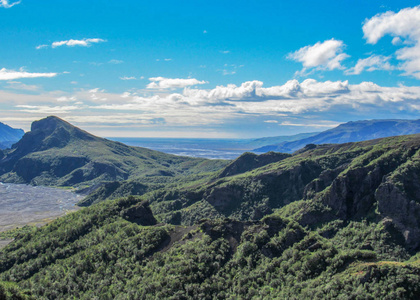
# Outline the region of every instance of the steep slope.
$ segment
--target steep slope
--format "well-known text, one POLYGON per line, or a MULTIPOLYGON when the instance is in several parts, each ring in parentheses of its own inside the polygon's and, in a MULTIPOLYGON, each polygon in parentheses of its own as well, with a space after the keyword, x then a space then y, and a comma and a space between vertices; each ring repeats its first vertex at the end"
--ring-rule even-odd
POLYGON ((12 149, 4 151, 3 157, 0 161, 0 180, 4 182, 29 183, 36 185, 81 186, 91 185, 106 181, 121 180, 138 177, 147 178, 172 178, 181 174, 188 174, 206 171, 213 171, 221 168, 227 162, 174 156, 138 147, 130 147, 123 144, 94 136, 56 117, 52 116, 33 123, 30 132, 26 133, 20 141, 14 145, 12 149))
POLYGON ((333 143, 335 144, 361 141, 393 136, 406 135, 420 133, 420 120, 365 120, 363 121, 349 122, 307 138, 294 141, 290 141, 261 147, 254 150, 256 152, 262 152, 273 151, 291 153, 303 147, 308 144, 328 144, 333 143))
POLYGON ((244 173, 211 181, 206 184, 156 192, 148 198, 151 203, 152 210, 161 221, 177 224, 192 224, 205 217, 228 217, 240 220, 256 220, 279 209, 282 211, 293 208, 294 218, 304 225, 314 226, 319 223, 337 219, 345 221, 358 220, 366 218, 377 221, 386 220, 388 225, 396 230, 408 249, 419 249, 420 245, 420 201, 419 197, 420 193, 420 135, 413 135, 337 145, 323 145, 244 173), (394 209, 397 203, 399 210, 394 209))
POLYGON ((9 126, 5 124, 0 122, 0 149, 4 149, 9 148, 15 143, 21 139, 25 132, 21 129, 16 129, 9 126))
MULTIPOLYGON (((404 242, 405 247, 413 250, 420 249, 420 198, 420 134, 336 145, 324 145, 307 147, 293 155, 275 154, 256 155, 247 153, 240 157, 214 176, 195 181, 187 182, 181 187, 174 186, 165 188, 146 195, 158 220, 173 224, 191 225, 203 218, 220 218, 227 217, 239 220, 258 220, 270 213, 278 212, 290 215, 292 210, 294 219, 306 226, 315 226, 320 223, 338 219, 346 222, 367 218, 372 221, 386 220, 386 226, 394 228, 395 232, 404 242), (395 203, 401 210, 395 210, 395 203)), ((114 198, 132 194, 138 188, 133 181, 122 182, 114 189, 99 189, 100 193, 91 195, 90 203, 96 203, 108 198, 114 198)))

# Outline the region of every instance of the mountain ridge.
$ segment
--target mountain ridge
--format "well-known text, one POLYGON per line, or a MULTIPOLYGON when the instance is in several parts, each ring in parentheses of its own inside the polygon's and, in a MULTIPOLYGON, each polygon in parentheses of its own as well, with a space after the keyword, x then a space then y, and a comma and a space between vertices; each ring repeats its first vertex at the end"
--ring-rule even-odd
POLYGON ((179 174, 186 174, 204 170, 211 171, 223 166, 225 162, 218 160, 211 161, 203 159, 176 156, 138 147, 132 147, 95 136, 74 126, 58 117, 51 116, 33 123, 30 130, 12 148, 3 152, 3 157, 0 161, 0 180, 12 183, 28 183, 36 185, 77 186, 81 187, 111 180, 122 180, 134 177, 147 177, 152 178, 173 177, 179 174))
POLYGON ((5 149, 9 148, 15 143, 20 140, 20 138, 24 135, 24 131, 21 129, 17 129, 13 128, 8 125, 1 122, 0 123, 0 149, 5 149))
POLYGON ((253 150, 256 152, 266 152, 271 151, 291 153, 300 149, 309 144, 329 144, 333 143, 337 144, 351 142, 356 142, 360 141, 386 137, 420 133, 420 119, 416 120, 384 119, 376 119, 372 120, 367 120, 353 121, 341 124, 336 127, 306 138, 299 140, 264 146, 253 150))

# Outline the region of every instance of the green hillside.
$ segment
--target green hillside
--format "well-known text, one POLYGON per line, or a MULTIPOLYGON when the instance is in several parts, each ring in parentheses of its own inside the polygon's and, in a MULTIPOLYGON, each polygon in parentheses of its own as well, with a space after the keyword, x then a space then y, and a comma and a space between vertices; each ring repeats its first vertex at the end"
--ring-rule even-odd
POLYGON ((94 136, 56 117, 49 117, 32 123, 31 131, 26 133, 23 137, 12 149, 4 151, 3 156, 0 161, 0 181, 15 183, 29 183, 35 185, 86 187, 106 181, 116 181, 134 178, 142 178, 150 184, 171 181, 179 175, 185 175, 218 170, 228 162, 216 160, 209 160, 175 156, 139 147, 133 147, 94 136))
MULTIPOLYGON (((157 190, 137 197, 130 196, 101 202, 59 219, 44 227, 18 234, 13 242, 0 251, 0 281, 16 283, 19 295, 30 295, 35 299, 295 299, 417 299, 420 295, 420 197, 420 134, 338 145, 309 146, 294 155, 269 154, 261 158, 247 154, 210 176, 175 187, 157 190)), ((134 184, 127 180, 119 186, 122 195, 124 185, 134 184)))

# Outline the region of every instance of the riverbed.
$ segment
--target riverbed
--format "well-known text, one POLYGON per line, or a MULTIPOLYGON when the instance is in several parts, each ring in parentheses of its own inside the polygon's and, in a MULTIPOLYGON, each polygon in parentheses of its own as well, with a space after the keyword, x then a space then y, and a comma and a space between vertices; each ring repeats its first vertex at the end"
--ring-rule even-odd
POLYGON ((0 232, 3 231, 26 225, 31 225, 40 226, 45 224, 56 218, 61 216, 67 213, 79 209, 75 204, 84 197, 71 191, 55 188, 18 184, 0 183, 0 232))

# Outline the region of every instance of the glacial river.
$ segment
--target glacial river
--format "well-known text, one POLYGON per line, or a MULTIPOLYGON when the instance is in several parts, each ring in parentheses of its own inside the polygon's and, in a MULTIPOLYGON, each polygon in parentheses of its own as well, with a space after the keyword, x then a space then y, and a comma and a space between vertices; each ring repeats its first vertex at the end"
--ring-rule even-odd
POLYGON ((30 185, 16 184, 0 183, 0 231, 3 231, 28 224, 35 225, 42 225, 66 213, 77 209, 76 203, 84 197, 70 191, 59 189, 39 186, 35 187, 30 185))

